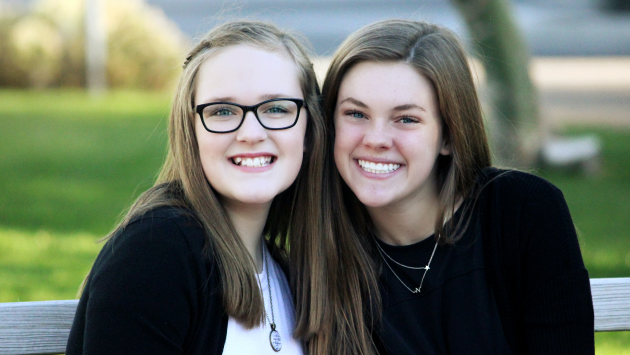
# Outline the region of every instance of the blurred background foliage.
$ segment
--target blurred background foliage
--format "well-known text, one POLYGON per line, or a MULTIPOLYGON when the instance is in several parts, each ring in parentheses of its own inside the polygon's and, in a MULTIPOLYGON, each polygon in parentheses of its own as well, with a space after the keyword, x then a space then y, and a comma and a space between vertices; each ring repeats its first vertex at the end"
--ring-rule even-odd
MULTIPOLYGON (((0 2, 0 87, 30 87, 39 88, 62 87, 81 87, 85 86, 84 0, 39 0, 33 4, 28 12, 18 12, 0 2)), ((105 29, 108 40, 107 45, 108 55, 106 67, 106 75, 109 88, 163 89, 171 86, 179 73, 183 55, 188 45, 186 37, 160 10, 138 0, 109 0, 103 2, 105 9, 105 29)))

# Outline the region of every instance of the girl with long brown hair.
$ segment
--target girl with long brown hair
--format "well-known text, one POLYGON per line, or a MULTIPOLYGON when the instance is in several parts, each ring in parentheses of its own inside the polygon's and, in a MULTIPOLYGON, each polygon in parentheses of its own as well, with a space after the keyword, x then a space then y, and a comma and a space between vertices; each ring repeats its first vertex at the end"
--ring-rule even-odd
POLYGON ((124 219, 110 235, 86 280, 67 346, 67 354, 271 354, 303 354, 303 344, 292 336, 296 319, 288 280, 297 290, 295 278, 286 275, 288 265, 300 266, 317 248, 307 246, 322 234, 321 178, 325 136, 323 119, 318 104, 319 91, 314 71, 304 46, 292 35, 270 24, 250 21, 235 21, 223 24, 210 31, 188 55, 173 103, 169 121, 169 151, 157 183, 139 197, 124 219))
MULTIPOLYGON (((574 227, 561 191, 547 181, 527 173, 493 168, 478 98, 464 50, 451 30, 427 23, 403 20, 387 20, 364 27, 347 38, 334 55, 322 89, 325 117, 330 135, 327 156, 334 172, 330 177, 335 219, 335 241, 323 237, 322 244, 335 246, 340 261, 327 269, 330 285, 331 322, 316 340, 326 349, 345 349, 345 354, 594 354, 593 313, 588 274, 584 266, 574 227), (354 343, 346 334, 359 334, 354 343)), ((342 352, 321 350, 318 354, 342 352)))

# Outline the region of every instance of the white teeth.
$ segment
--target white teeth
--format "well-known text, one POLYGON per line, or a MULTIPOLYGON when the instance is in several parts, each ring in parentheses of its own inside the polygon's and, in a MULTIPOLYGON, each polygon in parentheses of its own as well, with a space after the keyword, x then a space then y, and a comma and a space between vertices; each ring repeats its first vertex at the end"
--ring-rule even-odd
POLYGON ((232 158, 233 163, 236 165, 248 167, 263 167, 268 165, 271 164, 272 158, 271 156, 263 156, 261 157, 248 158, 244 158, 238 157, 232 158))
POLYGON ((401 164, 389 164, 377 163, 364 160, 358 160, 360 167, 364 170, 368 172, 377 174, 388 173, 392 172, 400 168, 401 164))

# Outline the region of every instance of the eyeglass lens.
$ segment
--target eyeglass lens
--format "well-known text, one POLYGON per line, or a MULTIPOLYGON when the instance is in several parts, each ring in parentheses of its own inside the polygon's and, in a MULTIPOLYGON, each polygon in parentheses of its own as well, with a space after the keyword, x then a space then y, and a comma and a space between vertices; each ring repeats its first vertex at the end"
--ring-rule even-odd
MULTIPOLYGON (((256 114, 259 120, 265 128, 280 129, 292 126, 295 122, 299 113, 298 107, 295 102, 286 100, 277 100, 268 102, 258 107, 256 114)), ((234 130, 239 126, 244 115, 243 111, 240 107, 229 104, 213 104, 204 108, 202 116, 206 127, 210 130, 220 132, 234 130)))

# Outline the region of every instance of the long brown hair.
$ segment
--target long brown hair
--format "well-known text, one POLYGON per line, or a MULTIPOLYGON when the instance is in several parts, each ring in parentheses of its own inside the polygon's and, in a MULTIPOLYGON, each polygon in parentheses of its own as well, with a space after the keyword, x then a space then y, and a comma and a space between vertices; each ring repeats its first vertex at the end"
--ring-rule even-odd
MULTIPOLYGON (((440 204, 435 224, 435 236, 442 235, 441 243, 454 243, 461 235, 459 225, 443 224, 445 217, 454 213, 458 201, 469 197, 473 191, 479 172, 492 163, 483 121, 481 109, 465 53, 456 35, 449 30, 429 23, 405 20, 386 20, 369 25, 350 35, 336 51, 328 71, 322 88, 324 111, 328 132, 327 160, 331 165, 330 181, 335 220, 338 255, 343 255, 349 262, 340 262, 337 268, 328 268, 328 277, 339 285, 330 289, 329 299, 345 298, 378 300, 377 275, 374 254, 374 227, 365 208, 341 178, 334 164, 333 149, 335 136, 334 129, 334 115, 340 85, 347 71, 360 62, 398 62, 408 64, 431 82, 435 91, 446 138, 451 146, 451 155, 439 157, 437 178, 440 204)), ((332 303, 336 309, 330 312, 359 315, 364 332, 372 332, 379 315, 379 304, 354 302, 332 303)), ((354 348, 353 354, 371 354, 375 352, 373 344, 362 339, 357 340, 363 341, 354 348)), ((331 334, 337 342, 349 341, 343 335, 331 334)), ((343 319, 333 327, 345 327, 348 323, 343 319)))
MULTIPOLYGON (((325 128, 319 104, 319 89, 314 71, 306 49, 294 35, 282 30, 271 24, 257 21, 231 21, 215 27, 195 46, 187 56, 173 102, 168 125, 169 149, 166 160, 155 185, 139 197, 118 226, 105 239, 111 238, 124 228, 132 219, 160 206, 179 206, 188 211, 204 227, 206 238, 205 253, 216 260, 221 280, 222 301, 227 314, 236 319, 248 328, 252 328, 264 321, 264 305, 255 274, 254 262, 235 230, 215 192, 207 181, 201 165, 194 127, 196 118, 194 111, 195 78, 200 66, 211 53, 226 47, 243 44, 286 55, 293 60, 299 72, 301 87, 308 112, 304 157, 300 171, 294 183, 287 190, 274 197, 263 232, 268 239, 269 250, 275 258, 284 263, 289 261, 298 265, 309 259, 308 251, 316 249, 310 246, 322 232, 321 179, 325 145, 325 128), (305 253, 304 257, 293 256, 300 252, 305 253), (291 236, 291 248, 289 248, 289 236, 291 236)), ((292 288, 300 290, 296 285, 297 277, 290 277, 292 288)), ((296 296, 304 296, 298 291, 296 296)))

